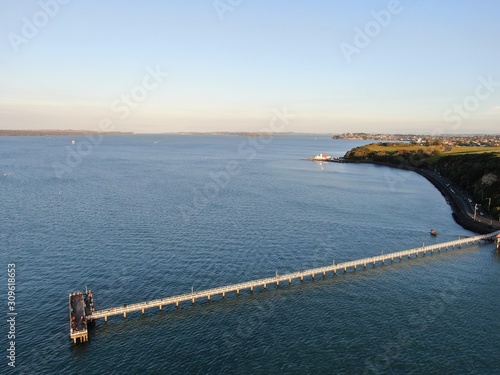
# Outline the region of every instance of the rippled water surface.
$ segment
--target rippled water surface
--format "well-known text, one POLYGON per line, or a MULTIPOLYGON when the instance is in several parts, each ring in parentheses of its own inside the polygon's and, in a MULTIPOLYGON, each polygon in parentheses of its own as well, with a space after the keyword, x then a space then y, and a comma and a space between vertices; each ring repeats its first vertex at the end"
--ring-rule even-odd
MULTIPOLYGON (((404 249, 472 234, 454 223, 447 202, 431 184, 417 174, 370 165, 322 164, 302 159, 322 151, 338 157, 360 142, 333 141, 327 137, 288 136, 269 138, 222 136, 133 135, 109 136, 89 150, 85 137, 77 137, 74 147, 69 137, 0 137, 0 169, 8 175, 0 177, 1 220, 2 310, 6 317, 6 263, 15 263, 17 272, 16 372, 22 374, 202 374, 210 373, 265 374, 347 373, 498 374, 500 345, 500 261, 490 243, 367 269, 254 291, 185 305, 129 315, 125 321, 120 316, 97 324, 87 344, 72 346, 68 336, 68 293, 88 287, 93 290, 97 309, 116 306, 222 285, 404 249), (431 227, 439 230, 437 239, 428 235, 431 227)), ((7 350, 6 328, 2 324, 2 352, 7 350)), ((10 370, 3 355, 0 372, 10 370)))

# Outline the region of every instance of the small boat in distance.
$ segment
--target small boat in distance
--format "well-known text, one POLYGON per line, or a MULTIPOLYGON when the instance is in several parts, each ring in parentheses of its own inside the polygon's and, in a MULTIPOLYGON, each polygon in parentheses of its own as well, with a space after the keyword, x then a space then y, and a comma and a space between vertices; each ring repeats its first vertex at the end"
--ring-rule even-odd
POLYGON ((76 143, 75 139, 74 141, 73 139, 71 142, 72 145, 75 145, 76 143))
POLYGON ((307 159, 307 160, 322 161, 331 161, 332 159, 332 157, 330 155, 321 153, 320 154, 313 156, 307 159))
POLYGON ((437 236, 438 233, 437 230, 433 229, 431 229, 430 234, 433 236, 437 236))

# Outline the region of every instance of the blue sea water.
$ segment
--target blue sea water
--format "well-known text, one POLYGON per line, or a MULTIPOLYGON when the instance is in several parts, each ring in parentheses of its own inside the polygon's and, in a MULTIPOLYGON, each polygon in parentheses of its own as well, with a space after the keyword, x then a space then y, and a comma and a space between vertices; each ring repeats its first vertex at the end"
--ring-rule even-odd
MULTIPOLYGON (((5 354, 0 364, 0 373, 31 374, 348 374, 495 374, 499 372, 500 330, 500 258, 490 243, 304 282, 258 290, 196 303, 150 311, 98 322, 86 344, 73 346, 68 335, 68 293, 92 288, 97 309, 158 298, 309 268, 450 240, 473 234, 455 223, 445 199, 430 183, 417 174, 378 166, 311 162, 304 159, 321 151, 339 157, 362 141, 333 141, 329 137, 299 136, 260 137, 177 135, 120 135, 96 139, 64 137, 0 137, 1 269, 2 322, 7 320, 7 263, 16 264, 16 369, 10 368, 5 354), (431 227, 440 231, 437 238, 428 235, 431 227)), ((0 350, 8 352, 7 324, 1 323, 0 350)))

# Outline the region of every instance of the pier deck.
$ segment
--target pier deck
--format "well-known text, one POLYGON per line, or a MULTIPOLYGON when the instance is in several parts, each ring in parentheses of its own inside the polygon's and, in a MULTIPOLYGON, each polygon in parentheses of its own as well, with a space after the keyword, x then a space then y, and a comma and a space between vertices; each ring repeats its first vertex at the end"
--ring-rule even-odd
POLYGON ((157 299, 149 301, 92 311, 93 312, 85 317, 89 320, 104 319, 106 322, 109 316, 122 315, 125 319, 127 314, 132 312, 141 311, 143 315, 146 309, 157 308, 162 311, 163 306, 170 305, 174 305, 178 307, 181 302, 191 301, 193 304, 197 300, 205 298, 209 300, 214 296, 218 295, 225 297, 227 293, 234 292, 238 294, 243 290, 248 290, 252 291, 258 287, 267 288, 268 285, 278 285, 281 283, 291 283, 299 278, 302 282, 307 276, 313 279, 317 275, 326 276, 327 272, 334 275, 339 271, 345 272, 349 269, 365 268, 370 265, 382 264, 396 259, 400 261, 404 258, 409 258, 450 249, 458 247, 467 246, 483 240, 491 240, 500 234, 500 230, 493 233, 482 235, 426 246, 345 262, 281 275, 229 285, 157 299))

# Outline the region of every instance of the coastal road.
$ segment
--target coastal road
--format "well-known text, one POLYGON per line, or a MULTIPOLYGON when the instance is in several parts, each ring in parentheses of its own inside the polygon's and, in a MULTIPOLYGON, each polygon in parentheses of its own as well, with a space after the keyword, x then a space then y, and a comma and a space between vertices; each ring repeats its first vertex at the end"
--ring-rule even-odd
POLYGON ((479 205, 476 209, 476 204, 468 194, 460 188, 451 184, 449 181, 438 173, 426 170, 421 170, 421 173, 430 177, 435 181, 454 198, 454 201, 460 211, 462 211, 465 215, 478 222, 495 227, 500 228, 500 221, 495 220, 488 215, 483 213, 482 209, 479 205))

